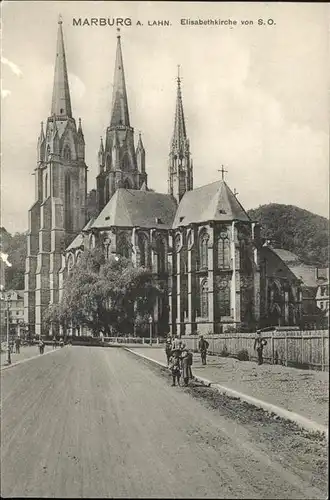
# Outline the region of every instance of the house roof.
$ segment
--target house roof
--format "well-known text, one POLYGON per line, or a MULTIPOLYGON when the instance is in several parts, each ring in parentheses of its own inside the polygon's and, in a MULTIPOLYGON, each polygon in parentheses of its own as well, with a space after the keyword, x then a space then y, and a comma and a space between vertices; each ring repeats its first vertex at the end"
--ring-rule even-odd
POLYGON ((174 218, 176 210, 175 200, 170 195, 149 191, 118 188, 114 194, 92 225, 91 228, 102 228, 114 226, 121 227, 134 227, 167 229, 171 228, 174 218))
POLYGON ((228 186, 225 181, 221 180, 201 187, 185 193, 179 205, 174 222, 173 227, 185 226, 191 223, 202 223, 210 220, 223 222, 237 220, 247 222, 251 220, 244 209, 228 186))
POLYGON ((315 266, 310 266, 302 263, 297 255, 287 250, 283 249, 271 248, 271 249, 287 266, 290 270, 296 277, 302 281, 303 285, 310 287, 316 287, 320 284, 324 284, 324 280, 317 278, 317 270, 315 266))

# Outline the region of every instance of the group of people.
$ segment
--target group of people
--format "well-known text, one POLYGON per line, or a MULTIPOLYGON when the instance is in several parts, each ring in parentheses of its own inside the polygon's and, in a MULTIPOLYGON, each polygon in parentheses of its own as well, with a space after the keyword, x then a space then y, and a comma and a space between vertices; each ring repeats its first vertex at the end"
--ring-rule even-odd
MULTIPOLYGON (((172 386, 180 385, 181 376, 186 387, 190 380, 194 379, 192 372, 193 354, 180 339, 177 334, 174 338, 168 337, 165 344, 165 351, 167 359, 167 366, 169 367, 173 381, 172 386)), ((206 366, 206 360, 207 350, 209 346, 208 342, 205 340, 203 336, 200 336, 199 344, 198 346, 201 356, 202 364, 206 366)))
POLYGON ((171 337, 168 337, 165 344, 165 351, 167 359, 167 364, 172 376, 172 386, 180 385, 181 376, 186 387, 188 385, 189 381, 193 379, 192 368, 191 368, 193 361, 193 356, 184 343, 176 336, 172 342, 171 337))
MULTIPOLYGON (((54 336, 52 340, 52 343, 53 349, 56 349, 58 342, 56 336, 54 336)), ((64 347, 64 342, 63 337, 60 337, 59 341, 59 345, 60 347, 64 347)))

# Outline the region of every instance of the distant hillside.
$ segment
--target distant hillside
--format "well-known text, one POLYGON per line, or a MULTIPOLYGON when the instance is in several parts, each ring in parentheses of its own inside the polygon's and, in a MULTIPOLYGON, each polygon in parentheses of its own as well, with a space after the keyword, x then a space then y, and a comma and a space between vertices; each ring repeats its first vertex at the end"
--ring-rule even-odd
POLYGON ((13 236, 5 230, 2 226, 0 229, 0 236, 1 250, 9 255, 8 260, 12 263, 12 267, 5 267, 6 285, 6 289, 24 289, 25 260, 27 253, 27 242, 26 233, 15 233, 13 236))
POLYGON ((306 264, 318 266, 328 266, 329 260, 328 250, 329 238, 329 220, 306 210, 291 205, 273 204, 268 204, 248 211, 248 214, 252 219, 260 222, 262 226, 262 236, 272 241, 274 245, 290 251, 294 253, 306 264))

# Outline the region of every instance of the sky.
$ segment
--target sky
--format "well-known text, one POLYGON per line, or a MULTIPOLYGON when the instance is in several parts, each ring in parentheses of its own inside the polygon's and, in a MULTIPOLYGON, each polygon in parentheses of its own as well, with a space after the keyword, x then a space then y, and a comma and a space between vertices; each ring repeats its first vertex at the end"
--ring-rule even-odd
POLYGON ((110 119, 117 30, 115 26, 73 26, 73 19, 110 18, 131 19, 131 26, 121 27, 122 46, 131 125, 137 135, 141 131, 146 153, 146 164, 149 188, 166 193, 168 157, 175 110, 177 64, 181 67, 183 103, 194 168, 194 187, 217 181, 222 176, 218 171, 223 164, 227 171, 225 179, 231 189, 237 191, 239 200, 246 210, 268 203, 292 204, 328 218, 329 168, 329 5, 325 3, 272 3, 144 2, 4 1, 2 5, 1 106, 1 224, 11 233, 28 230, 28 211, 35 201, 33 170, 36 166, 36 147, 41 121, 45 122, 50 113, 55 58, 58 15, 62 16, 73 113, 76 120, 81 116, 86 145, 86 162, 88 166, 88 190, 96 187, 98 147, 110 119), (236 20, 237 25, 182 25, 181 19, 200 20, 236 20), (149 26, 148 21, 170 20, 171 26, 149 26), (241 21, 253 21, 246 25, 241 21))

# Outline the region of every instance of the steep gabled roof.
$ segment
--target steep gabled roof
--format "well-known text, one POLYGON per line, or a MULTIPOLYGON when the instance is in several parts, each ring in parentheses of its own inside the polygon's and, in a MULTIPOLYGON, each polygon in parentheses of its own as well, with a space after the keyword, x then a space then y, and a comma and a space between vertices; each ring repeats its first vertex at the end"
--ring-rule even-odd
POLYGON ((185 193, 179 205, 173 226, 175 228, 181 226, 185 226, 191 223, 202 223, 210 220, 228 222, 235 220, 247 222, 251 221, 244 209, 228 186, 225 181, 221 180, 201 187, 185 193))
POLYGON ((175 214, 176 206, 174 199, 169 195, 150 191, 138 190, 132 190, 120 188, 114 194, 97 218, 92 226, 94 228, 103 228, 115 226, 118 227, 131 227, 152 228, 167 229, 171 228, 175 214))

